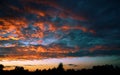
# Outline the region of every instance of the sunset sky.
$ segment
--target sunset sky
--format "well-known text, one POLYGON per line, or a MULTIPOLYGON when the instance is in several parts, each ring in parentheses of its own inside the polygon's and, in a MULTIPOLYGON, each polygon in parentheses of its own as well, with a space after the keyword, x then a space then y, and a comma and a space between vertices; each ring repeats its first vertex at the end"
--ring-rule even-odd
POLYGON ((74 69, 89 68, 95 65, 98 65, 111 64, 120 66, 120 11, 120 1, 118 0, 0 0, 0 64, 6 65, 4 69, 12 69, 16 66, 24 66, 26 70, 27 69, 31 70, 40 69, 46 69, 56 67, 61 61, 64 65, 64 69, 72 68, 74 69))

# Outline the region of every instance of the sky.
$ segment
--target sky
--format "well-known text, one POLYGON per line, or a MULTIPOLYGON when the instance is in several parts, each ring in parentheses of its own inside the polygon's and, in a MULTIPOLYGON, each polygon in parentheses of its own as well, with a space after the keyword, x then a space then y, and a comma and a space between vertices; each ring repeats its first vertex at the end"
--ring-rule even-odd
POLYGON ((5 65, 7 69, 18 65, 19 66, 23 66, 27 69, 35 69, 37 68, 42 69, 47 68, 47 69, 55 66, 62 62, 65 64, 64 68, 73 68, 75 69, 88 68, 94 65, 102 65, 107 64, 120 65, 120 31, 120 24, 119 26, 120 18, 120 1, 118 0, 0 0, 0 64, 1 64, 5 65))

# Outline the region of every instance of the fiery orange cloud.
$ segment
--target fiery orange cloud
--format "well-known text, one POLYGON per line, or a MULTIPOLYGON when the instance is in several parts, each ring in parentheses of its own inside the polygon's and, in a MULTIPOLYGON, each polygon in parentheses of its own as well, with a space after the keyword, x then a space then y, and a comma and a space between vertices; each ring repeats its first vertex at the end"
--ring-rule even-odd
POLYGON ((18 19, 10 19, 9 22, 10 22, 14 25, 19 28, 23 28, 22 27, 24 28, 28 26, 28 23, 26 19, 24 18, 20 18, 18 19))
POLYGON ((44 23, 42 22, 36 22, 35 21, 34 26, 36 26, 40 28, 40 30, 44 31, 45 29, 44 23))
POLYGON ((4 39, 2 40, 7 40, 11 39, 15 40, 19 40, 19 39, 24 37, 24 35, 22 34, 20 29, 23 28, 27 27, 28 23, 26 19, 24 18, 18 18, 20 19, 16 18, 17 19, 9 18, 11 19, 7 18, 3 19, 4 18, 0 18, 0 22, 2 22, 2 24, 0 26, 0 30, 2 30, 4 31, 0 33, 3 34, 5 34, 10 33, 18 35, 15 37, 10 35, 6 38, 2 37, 1 40, 4 39))
POLYGON ((56 46, 49 47, 47 48, 43 46, 31 46, 21 47, 17 47, 11 46, 10 50, 11 49, 13 50, 11 51, 6 55, 3 55, 6 57, 0 57, 0 59, 6 59, 10 60, 15 59, 39 59, 48 58, 49 56, 49 58, 54 56, 55 57, 62 57, 69 53, 74 53, 78 51, 78 48, 73 48, 75 49, 69 48, 64 48, 59 45, 54 45, 56 46))
POLYGON ((12 36, 10 36, 6 38, 7 37, 1 37, 0 35, 0 40, 11 40, 9 39, 14 40, 18 40, 20 39, 12 36))
MULTIPOLYGON (((65 47, 65 48, 58 45, 57 45, 50 47, 46 47, 48 48, 41 46, 31 46, 33 43, 40 44, 44 41, 44 38, 45 36, 49 35, 49 31, 50 33, 51 31, 54 38, 54 36, 57 37, 53 40, 59 40, 57 39, 64 35, 54 33, 56 30, 56 32, 60 30, 61 31, 66 33, 66 31, 72 30, 76 29, 85 32, 95 33, 95 31, 90 29, 86 27, 84 27, 80 25, 69 25, 65 24, 57 26, 58 24, 56 21, 54 24, 54 22, 50 20, 50 22, 43 21, 39 21, 33 20, 33 22, 29 22, 27 19, 27 18, 22 17, 16 18, 18 17, 13 18, 9 17, 11 18, 6 17, 8 18, 0 18, 0 30, 4 30, 0 32, 0 40, 20 40, 19 45, 20 43, 19 48, 17 44, 10 45, 13 43, 10 44, 5 47, 10 47, 14 48, 15 51, 12 52, 11 50, 10 54, 8 51, 8 55, 5 55, 7 59, 8 56, 11 59, 18 59, 20 58, 27 59, 31 58, 32 59, 36 58, 35 59, 47 57, 52 57, 54 54, 54 57, 60 57, 64 56, 69 53, 73 53, 77 52, 78 49, 79 51, 78 47, 73 48, 69 48, 65 47), (32 40, 35 41, 37 40, 37 42, 30 42, 28 47, 27 45, 26 47, 26 39, 27 41, 27 42, 32 40), (5 37, 2 35, 6 35, 4 34, 10 34, 5 37), (39 40, 38 42, 38 39, 43 39, 43 40, 39 40), (25 41, 25 42, 21 42, 21 41, 25 41), (33 23, 32 24, 32 25, 29 24, 33 23), (45 55, 48 54, 48 56, 45 55), (47 32, 48 32, 48 33, 44 33, 47 32)), ((66 10, 64 9, 54 2, 52 3, 49 1, 41 1, 37 0, 33 2, 35 2, 39 4, 48 4, 48 6, 50 6, 54 8, 56 8, 61 11, 56 12, 52 11, 50 13, 50 9, 46 10, 41 10, 28 5, 26 5, 23 7, 25 11, 22 13, 34 14, 38 16, 43 18, 48 16, 49 17, 53 17, 55 14, 53 13, 56 13, 56 16, 60 17, 61 18, 66 18, 68 17, 77 20, 87 20, 84 17, 80 16, 77 15, 68 10, 66 10)), ((9 7, 16 11, 23 11, 18 8, 14 6, 11 6, 9 7)), ((96 47, 92 49, 89 49, 93 51, 97 48, 99 49, 101 47, 96 47)), ((25 0, 28 1, 34 1, 32 0, 25 0)), ((9 48, 8 50, 10 50, 9 48)))
POLYGON ((39 30, 37 30, 36 34, 32 34, 32 37, 37 37, 42 38, 46 35, 44 35, 45 27, 43 22, 36 22, 35 21, 34 26, 39 28, 39 30))
POLYGON ((57 27, 53 24, 49 24, 49 29, 47 29, 53 32, 57 30, 57 27))
POLYGON ((8 18, 4 19, 0 18, 0 21, 3 23, 0 27, 1 29, 6 30, 11 30, 18 29, 23 27, 27 27, 28 24, 26 19, 25 18, 21 18, 17 19, 16 17, 16 19, 10 18, 11 19, 8 18))
MULTIPOLYGON (((35 34, 31 34, 31 37, 39 38, 43 38, 44 37, 44 33, 42 32, 38 32, 35 34)), ((28 36, 29 36, 29 35, 28 34, 28 36)))

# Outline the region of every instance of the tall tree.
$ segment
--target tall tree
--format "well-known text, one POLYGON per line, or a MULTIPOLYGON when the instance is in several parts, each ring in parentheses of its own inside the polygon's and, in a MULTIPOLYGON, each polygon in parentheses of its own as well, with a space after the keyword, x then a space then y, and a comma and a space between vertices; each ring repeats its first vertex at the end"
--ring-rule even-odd
POLYGON ((58 71, 64 71, 63 64, 64 63, 60 63, 57 68, 58 71))
POLYGON ((4 66, 1 64, 0 65, 0 71, 3 71, 4 66))

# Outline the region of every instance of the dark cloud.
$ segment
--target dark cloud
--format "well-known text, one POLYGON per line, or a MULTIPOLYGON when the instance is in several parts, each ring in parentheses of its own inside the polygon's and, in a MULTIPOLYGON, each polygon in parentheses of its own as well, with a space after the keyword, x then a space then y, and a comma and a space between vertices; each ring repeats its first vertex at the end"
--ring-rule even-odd
POLYGON ((104 50, 100 51, 98 50, 93 52, 85 51, 81 51, 74 53, 70 53, 66 55, 69 56, 79 57, 78 56, 80 57, 89 56, 93 57, 92 56, 94 57, 97 56, 119 56, 120 55, 120 51, 118 50, 110 50, 108 51, 104 50))
POLYGON ((68 65, 73 67, 77 67, 79 65, 72 64, 68 64, 68 65))

